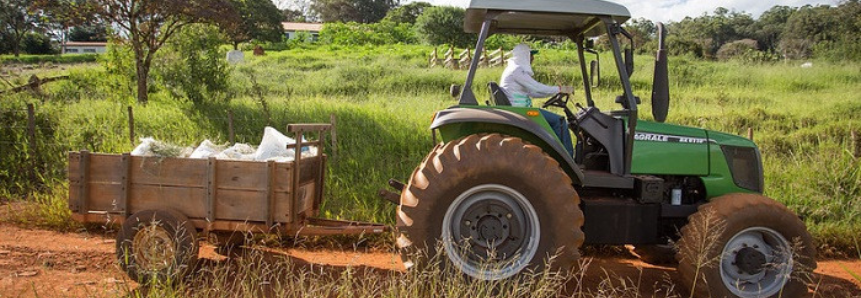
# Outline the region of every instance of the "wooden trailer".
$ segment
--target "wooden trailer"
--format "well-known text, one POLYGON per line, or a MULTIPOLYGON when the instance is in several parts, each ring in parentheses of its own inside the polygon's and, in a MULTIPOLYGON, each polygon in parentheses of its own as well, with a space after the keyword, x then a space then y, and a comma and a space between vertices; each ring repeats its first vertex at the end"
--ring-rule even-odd
POLYGON ((327 157, 324 153, 324 137, 331 128, 330 124, 295 124, 287 126, 287 132, 293 134, 297 143, 287 147, 295 149, 316 146, 318 155, 303 158, 299 153, 292 162, 267 162, 133 156, 129 154, 105 154, 82 151, 69 153, 69 206, 76 221, 123 225, 117 237, 117 255, 122 266, 131 277, 139 281, 170 279, 171 275, 184 273, 196 263, 199 239, 229 239, 249 233, 277 233, 281 235, 298 236, 361 234, 372 234, 387 232, 389 227, 379 224, 316 218, 323 198, 325 172, 327 157), (316 140, 302 142, 305 137, 316 137, 316 140))

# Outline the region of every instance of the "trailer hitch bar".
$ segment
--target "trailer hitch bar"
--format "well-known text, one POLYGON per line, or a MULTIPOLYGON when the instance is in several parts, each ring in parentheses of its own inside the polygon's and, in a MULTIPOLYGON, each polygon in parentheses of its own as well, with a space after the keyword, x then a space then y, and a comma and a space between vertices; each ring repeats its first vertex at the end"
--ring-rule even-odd
POLYGON ((406 186, 403 183, 395 179, 389 179, 388 184, 392 188, 397 192, 393 192, 385 189, 380 189, 377 194, 382 198, 391 203, 399 206, 400 200, 400 194, 406 186))

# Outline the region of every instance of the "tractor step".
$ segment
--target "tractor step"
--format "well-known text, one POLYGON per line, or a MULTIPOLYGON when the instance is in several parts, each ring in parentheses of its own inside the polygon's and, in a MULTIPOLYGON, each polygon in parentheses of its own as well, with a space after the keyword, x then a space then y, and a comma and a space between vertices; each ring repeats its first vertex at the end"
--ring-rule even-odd
POLYGON ((395 179, 389 179, 388 183, 390 187, 394 188, 396 191, 401 192, 404 190, 405 186, 405 184, 395 179))
POLYGON ((400 197, 400 195, 384 189, 379 189, 378 194, 381 198, 386 200, 387 201, 396 205, 399 205, 400 197))
POLYGON ((388 183, 390 187, 394 189, 397 192, 393 192, 385 189, 380 189, 377 194, 382 198, 396 205, 400 204, 400 193, 405 189, 405 184, 395 179, 389 179, 388 183))

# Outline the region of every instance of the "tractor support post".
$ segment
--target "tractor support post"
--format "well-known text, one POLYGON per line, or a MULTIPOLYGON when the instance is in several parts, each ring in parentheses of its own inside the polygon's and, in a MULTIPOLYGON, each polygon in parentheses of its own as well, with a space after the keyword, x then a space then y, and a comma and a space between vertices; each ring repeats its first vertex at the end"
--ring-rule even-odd
MULTIPOLYGON (((478 65, 480 59, 473 59, 469 68, 466 81, 459 99, 459 105, 477 105, 478 103, 473 91, 472 86, 473 81, 478 65)), ((485 19, 482 25, 478 40, 476 45, 474 57, 480 57, 486 39, 489 34, 491 24, 493 20, 500 12, 487 12, 485 19)))
POLYGON ((582 34, 577 36, 575 40, 577 45, 578 53, 578 58, 580 62, 581 73, 583 78, 584 87, 584 91, 588 107, 594 107, 594 103, 591 92, 591 85, 589 81, 590 76, 586 69, 586 62, 584 53, 585 49, 584 41, 584 37, 582 34))
POLYGON ((638 118, 637 105, 632 92, 629 75, 622 57, 622 51, 616 35, 621 32, 621 26, 611 18, 604 18, 603 20, 607 28, 608 36, 612 47, 617 68, 623 88, 625 98, 627 102, 628 121, 627 122, 627 132, 625 138, 624 175, 629 175, 631 171, 634 136, 638 118))

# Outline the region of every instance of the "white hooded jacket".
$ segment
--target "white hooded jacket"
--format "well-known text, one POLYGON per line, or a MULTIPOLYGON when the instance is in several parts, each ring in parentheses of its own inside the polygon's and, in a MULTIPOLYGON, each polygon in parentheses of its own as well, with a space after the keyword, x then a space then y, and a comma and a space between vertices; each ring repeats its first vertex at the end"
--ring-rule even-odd
POLYGON ((506 93, 510 99, 512 106, 527 107, 532 107, 532 97, 542 98, 552 96, 560 91, 559 86, 551 86, 545 85, 533 79, 534 72, 531 67, 531 58, 529 45, 523 44, 518 44, 512 51, 512 56, 508 61, 507 66, 502 75, 500 81, 500 86, 506 93))

